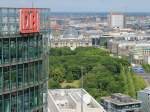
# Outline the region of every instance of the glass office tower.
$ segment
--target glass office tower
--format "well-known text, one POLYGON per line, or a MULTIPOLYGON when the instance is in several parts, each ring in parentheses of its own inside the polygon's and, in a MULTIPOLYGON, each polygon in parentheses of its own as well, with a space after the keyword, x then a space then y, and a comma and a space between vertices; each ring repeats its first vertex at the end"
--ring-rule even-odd
MULTIPOLYGON (((49 28, 49 9, 38 9, 38 12, 40 21, 40 31, 36 32, 36 31, 32 33, 32 31, 31 31, 27 33, 22 33, 20 32, 21 16, 20 10, 22 10, 23 9, 15 8, 0 8, 0 64, 0 112, 44 112, 46 111, 47 101, 47 90, 48 68, 48 47, 47 47, 50 29, 49 28)), ((25 9, 31 13, 30 9, 25 9)), ((37 24, 35 23, 33 22, 33 24, 37 24)), ((33 18, 35 18, 34 15, 33 18)))

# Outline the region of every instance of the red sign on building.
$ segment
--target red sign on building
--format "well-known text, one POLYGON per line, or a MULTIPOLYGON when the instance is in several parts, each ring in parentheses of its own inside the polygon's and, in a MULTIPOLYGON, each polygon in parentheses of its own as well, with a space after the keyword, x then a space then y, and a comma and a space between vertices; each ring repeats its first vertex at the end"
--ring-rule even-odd
POLYGON ((38 9, 30 8, 24 8, 26 9, 21 9, 20 12, 20 33, 33 33, 40 32, 40 21, 39 10, 38 9))

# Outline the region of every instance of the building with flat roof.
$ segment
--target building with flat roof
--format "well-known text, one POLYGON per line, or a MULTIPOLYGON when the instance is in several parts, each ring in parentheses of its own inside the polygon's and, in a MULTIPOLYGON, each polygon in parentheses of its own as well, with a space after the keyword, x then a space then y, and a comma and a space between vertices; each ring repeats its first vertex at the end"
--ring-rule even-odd
POLYGON ((100 104, 90 95, 83 89, 55 89, 53 90, 48 90, 48 112, 106 112, 100 104))
POLYGON ((109 22, 109 26, 113 28, 117 28, 122 29, 125 27, 125 18, 124 14, 115 12, 111 12, 109 15, 109 19, 108 17, 109 22))
POLYGON ((48 69, 48 51, 49 53, 48 46, 48 39, 50 34, 49 23, 49 15, 50 9, 25 8, 0 8, 0 65, 0 112, 47 112, 47 91, 48 69))
POLYGON ((144 64, 142 63, 148 64, 149 63, 150 51, 150 41, 142 41, 138 43, 136 43, 136 44, 130 52, 130 56, 131 62, 135 63, 136 64, 144 64))
POLYGON ((101 103, 104 108, 107 112, 141 112, 141 104, 142 102, 138 100, 132 98, 126 95, 124 95, 120 93, 114 93, 116 94, 112 94, 111 96, 101 98, 101 103))
POLYGON ((150 112, 150 87, 146 88, 145 89, 138 92, 138 100, 141 100, 142 102, 142 112, 150 112))
POLYGON ((117 55, 125 56, 129 56, 131 50, 135 47, 136 43, 137 42, 132 41, 122 40, 112 40, 114 39, 110 40, 107 42, 107 47, 110 52, 117 55))
POLYGON ((150 41, 145 39, 145 40, 134 41, 126 40, 122 40, 112 39, 107 42, 107 47, 110 52, 116 55, 123 56, 129 56, 130 61, 131 63, 140 64, 144 64, 142 63, 148 64, 150 63, 149 59, 150 60, 149 56, 150 58, 150 41))

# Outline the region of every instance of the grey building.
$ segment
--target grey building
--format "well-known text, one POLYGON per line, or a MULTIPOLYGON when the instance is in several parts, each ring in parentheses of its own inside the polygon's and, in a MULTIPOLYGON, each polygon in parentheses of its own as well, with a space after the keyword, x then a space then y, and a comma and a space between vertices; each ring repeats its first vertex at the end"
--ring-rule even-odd
POLYGON ((150 87, 148 88, 147 88, 143 90, 138 92, 138 99, 142 101, 142 112, 150 112, 150 87))
POLYGON ((108 40, 107 46, 108 50, 112 53, 118 55, 125 56, 129 56, 131 50, 135 47, 136 43, 136 42, 133 41, 129 42, 131 41, 121 40, 110 40, 109 42, 108 40))
POLYGON ((103 97, 101 100, 101 104, 107 112, 141 112, 141 104, 142 102, 138 100, 136 100, 126 95, 124 95, 120 93, 114 93, 116 94, 112 94, 112 95, 107 97, 103 97))
POLYGON ((68 29, 65 31, 64 31, 63 35, 61 35, 57 37, 52 36, 50 42, 51 42, 50 44, 52 48, 68 47, 72 49, 74 49, 78 47, 91 47, 92 45, 92 38, 82 35, 79 35, 77 31, 74 29, 70 29, 72 28, 68 29))

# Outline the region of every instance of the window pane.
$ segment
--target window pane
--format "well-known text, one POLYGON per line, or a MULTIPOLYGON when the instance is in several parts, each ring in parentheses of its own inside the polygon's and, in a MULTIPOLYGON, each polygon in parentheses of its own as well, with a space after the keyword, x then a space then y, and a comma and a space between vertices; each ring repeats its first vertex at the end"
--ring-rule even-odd
POLYGON ((41 57, 42 51, 42 37, 40 35, 38 38, 38 56, 41 57))
POLYGON ((29 81, 28 66, 28 64, 25 64, 24 67, 24 85, 27 85, 29 81))
POLYGON ((28 56, 28 38, 23 38, 23 44, 22 42, 23 48, 23 54, 24 60, 27 60, 28 56))
POLYGON ((30 91, 30 109, 31 109, 35 106, 34 97, 34 88, 31 88, 30 91))
POLYGON ((11 112, 17 112, 17 93, 13 93, 11 97, 11 112))
POLYGON ((22 87, 23 83, 23 65, 18 65, 18 87, 22 87))
POLYGON ((11 88, 13 89, 17 87, 17 76, 16 78, 17 73, 16 66, 13 66, 11 69, 11 88))
POLYGON ((17 38, 17 47, 18 45, 17 50, 17 55, 18 61, 21 61, 23 57, 23 55, 22 57, 23 47, 22 38, 17 38))
POLYGON ((19 92, 18 99, 17 103, 18 101, 18 112, 23 112, 23 92, 19 92))
POLYGON ((0 39, 0 64, 2 64, 2 39, 0 39))
POLYGON ((9 40, 8 39, 4 39, 3 42, 3 55, 4 63, 8 63, 9 61, 9 40))
POLYGON ((15 62, 16 60, 16 39, 11 39, 10 42, 10 49, 11 55, 10 53, 11 58, 11 62, 15 62))
POLYGON ((2 68, 0 68, 0 69, 0 93, 2 90, 3 81, 2 68))
POLYGON ((2 111, 3 110, 2 103, 3 103, 2 96, 0 96, 0 110, 2 111))
POLYGON ((10 99, 9 95, 7 95, 3 98, 5 99, 4 102, 4 112, 10 112, 10 99))
POLYGON ((29 37, 28 52, 29 58, 34 58, 34 45, 33 47, 34 42, 34 38, 33 37, 29 37))
POLYGON ((35 62, 35 67, 34 65, 35 73, 35 82, 38 82, 38 62, 35 62))
POLYGON ((33 83, 34 81, 34 63, 30 63, 29 66, 30 64, 30 68, 28 69, 30 69, 29 73, 30 77, 30 82, 33 83))
POLYGON ((9 67, 5 67, 3 70, 4 81, 3 82, 3 87, 4 91, 6 91, 10 89, 10 78, 9 67))
POLYGON ((24 94, 24 112, 29 112, 29 90, 26 90, 24 94))

